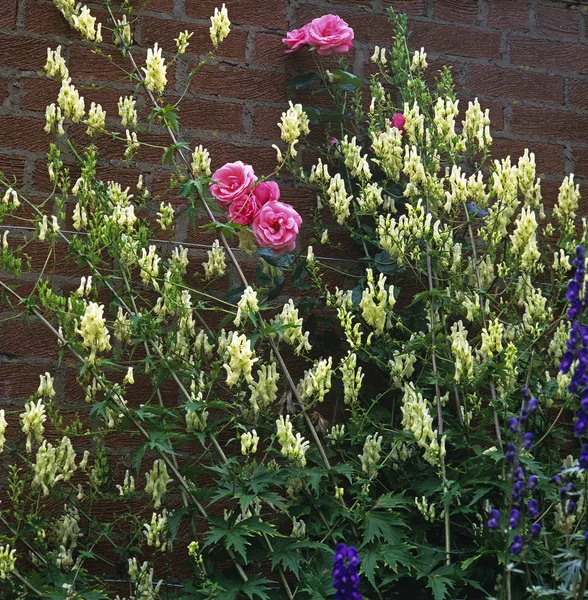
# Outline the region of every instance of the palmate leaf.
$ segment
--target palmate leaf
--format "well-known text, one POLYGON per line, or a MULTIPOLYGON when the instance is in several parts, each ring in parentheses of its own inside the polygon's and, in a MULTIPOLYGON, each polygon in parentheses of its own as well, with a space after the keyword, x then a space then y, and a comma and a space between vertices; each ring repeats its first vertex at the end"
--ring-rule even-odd
POLYGON ((257 598, 261 600, 269 600, 269 596, 265 593, 269 588, 268 584, 273 583, 268 579, 255 574, 249 577, 248 581, 241 584, 229 587, 220 592, 215 595, 216 600, 239 600, 246 597, 250 600, 254 600, 257 598))
MULTIPOLYGON (((330 555, 332 548, 322 543, 308 540, 292 538, 284 538, 286 539, 276 540, 274 547, 274 551, 272 554, 272 570, 278 566, 291 571, 299 578, 300 570, 303 565, 307 562, 298 551, 303 549, 322 550, 330 555)), ((317 558, 313 552, 313 559, 317 558)))
POLYGON ((210 528, 206 535, 208 536, 202 548, 205 548, 223 540, 226 549, 234 549, 242 558, 245 563, 247 563, 246 547, 250 545, 246 538, 253 535, 252 531, 243 527, 242 522, 232 526, 222 518, 215 516, 210 516, 209 519, 210 528))
POLYGON ((397 518, 396 514, 392 512, 386 512, 373 509, 365 514, 365 526, 364 539, 362 547, 375 540, 386 540, 386 544, 401 545, 403 536, 401 531, 405 526, 404 522, 397 518))
POLYGON ((427 586, 432 590, 433 594, 435 600, 443 600, 448 597, 449 592, 448 587, 453 588, 453 582, 449 579, 440 575, 433 574, 427 576, 427 586))

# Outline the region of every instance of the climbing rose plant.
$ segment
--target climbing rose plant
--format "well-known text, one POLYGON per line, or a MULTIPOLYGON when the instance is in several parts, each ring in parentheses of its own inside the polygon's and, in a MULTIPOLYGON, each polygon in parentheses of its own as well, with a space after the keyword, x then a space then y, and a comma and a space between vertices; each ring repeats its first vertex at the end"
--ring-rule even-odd
MULTIPOLYGON (((588 584, 586 514, 588 341, 585 270, 586 221, 578 217, 580 194, 572 174, 564 179, 553 211, 545 211, 533 153, 493 160, 490 118, 476 99, 461 113, 447 68, 427 86, 425 49, 408 53, 407 18, 390 10, 391 45, 373 49, 369 82, 351 74, 347 56, 355 32, 338 15, 323 16, 285 35, 284 52, 309 52, 317 68, 291 78, 291 88, 312 101, 320 91, 331 105, 291 102, 281 119, 275 171, 263 175, 238 159, 213 169, 205 146, 189 147, 181 134, 181 103, 167 96, 168 67, 190 50, 191 31, 179 32, 173 57, 154 44, 142 64, 135 55, 132 2, 104 3, 108 18, 101 24, 86 5, 54 0, 55 9, 104 61, 112 60, 102 44, 113 42, 126 60, 133 91, 119 98, 117 115, 107 114, 99 103, 88 104, 70 75, 62 47, 49 48, 44 75, 60 83, 58 97, 46 109, 47 169, 54 190, 41 202, 33 201, 2 175, 2 296, 14 312, 50 330, 60 348, 60 363, 41 375, 38 390, 23 403, 0 409, 0 448, 6 490, 0 512, 0 588, 5 598, 99 599, 103 598, 342 599, 413 597, 454 598, 583 598, 588 584), (132 187, 102 177, 101 141, 119 145, 119 166, 133 165, 151 129, 170 138, 161 155, 182 208, 154 196, 150 172, 142 172, 132 187), (47 269, 65 249, 80 273, 71 289, 47 269), (84 404, 64 411, 64 377, 72 374, 84 404), (311 190, 314 206, 302 206, 290 197, 294 187, 311 190), (210 245, 173 241, 180 225, 210 245), (29 252, 46 249, 46 268, 36 269, 29 252), (140 119, 136 106, 149 105, 149 117, 140 119), (13 280, 26 277, 28 295, 13 280)), ((209 62, 231 29, 225 5, 211 16, 209 62)))

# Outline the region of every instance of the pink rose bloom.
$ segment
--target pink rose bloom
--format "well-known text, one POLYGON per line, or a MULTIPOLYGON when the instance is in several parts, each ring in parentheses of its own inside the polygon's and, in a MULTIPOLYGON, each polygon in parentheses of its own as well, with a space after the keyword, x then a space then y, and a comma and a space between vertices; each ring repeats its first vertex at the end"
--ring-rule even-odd
POLYGON ((306 26, 307 30, 307 43, 314 47, 317 51, 319 55, 328 55, 334 52, 340 53, 348 51, 352 46, 352 42, 354 38, 354 30, 342 19, 337 15, 328 14, 314 20, 306 26))
POLYGON ((288 49, 284 51, 288 53, 294 52, 304 45, 308 44, 307 25, 300 29, 296 29, 291 31, 287 33, 286 38, 282 39, 283 43, 288 46, 288 49))
POLYGON ((263 206, 265 204, 269 201, 275 201, 279 200, 280 196, 280 191, 277 183, 273 181, 266 181, 260 183, 254 188, 253 193, 259 207, 263 206))
POLYGON ((290 205, 273 200, 271 200, 264 205, 253 219, 252 228, 256 243, 261 247, 269 248, 278 254, 294 251, 296 240, 302 221, 301 217, 290 205))
POLYGON ((248 196, 244 195, 234 200, 228 207, 227 213, 230 221, 245 225, 250 225, 252 222, 255 215, 261 207, 253 193, 248 196))
POLYGON ((402 113, 397 113, 393 115, 391 122, 392 127, 394 127, 398 129, 402 132, 404 132, 404 128, 406 121, 406 120, 402 113))
POLYGON ((215 172, 212 176, 213 183, 210 186, 210 192, 212 196, 216 198, 219 203, 226 205, 243 196, 248 196, 257 178, 251 166, 240 161, 226 164, 215 172))

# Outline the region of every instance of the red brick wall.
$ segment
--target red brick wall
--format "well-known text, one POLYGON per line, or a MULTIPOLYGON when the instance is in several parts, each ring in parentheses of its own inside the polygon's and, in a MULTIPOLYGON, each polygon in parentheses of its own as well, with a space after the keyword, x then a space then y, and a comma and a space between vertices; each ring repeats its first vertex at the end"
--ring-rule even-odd
MULTIPOLYGON (((323 0, 225 0, 233 26, 216 59, 197 74, 183 103, 183 137, 193 145, 201 142, 210 149, 214 166, 239 159, 252 163, 260 174, 273 171, 276 155, 270 146, 280 138, 276 123, 288 100, 296 98, 286 84, 293 70, 313 68, 306 52, 286 56, 280 39, 286 30, 305 24, 312 17, 329 12, 340 14, 356 31, 354 58, 355 71, 362 76, 374 44, 388 44, 391 32, 384 15, 387 5, 408 13, 413 48, 425 47, 432 71, 445 64, 451 65, 462 102, 476 95, 492 115, 495 157, 520 154, 527 145, 535 152, 548 207, 552 203, 563 175, 574 171, 581 183, 588 182, 588 41, 586 37, 587 3, 538 0, 323 0)), ((105 48, 115 56, 115 65, 93 55, 70 29, 49 0, 2 0, 0 7, 0 170, 17 177, 18 183, 31 197, 42 199, 50 189, 43 157, 51 139, 43 131, 45 106, 56 99, 57 85, 38 75, 44 66, 47 46, 65 45, 72 76, 88 102, 100 100, 110 117, 117 119, 116 100, 133 89, 117 65, 130 69, 110 45, 105 48), (90 87, 111 84, 104 92, 90 87)), ((174 36, 186 29, 195 32, 189 51, 170 71, 169 100, 179 97, 199 56, 209 50, 208 21, 217 0, 151 0, 134 25, 139 57, 157 40, 167 52, 174 48, 174 36)), ((36 324, 20 327, 0 325, 0 401, 25 397, 37 388, 37 374, 57 365, 47 337, 36 324), (15 366, 23 362, 29 365, 25 378, 15 366)), ((169 175, 159 161, 159 152, 141 151, 131 169, 122 169, 115 159, 122 155, 123 147, 103 142, 103 175, 132 185, 141 169, 153 191, 181 203, 167 188, 169 175)), ((285 186, 283 195, 307 217, 313 199, 306 191, 285 186)), ((168 139, 157 132, 141 138, 165 145, 168 139)), ((176 239, 197 241, 180 225, 176 239)), ((63 394, 66 370, 58 374, 57 384, 63 394)), ((140 113, 144 119, 149 112, 143 97, 140 113)), ((71 265, 67 272, 56 266, 57 275, 73 273, 71 265)), ((57 276, 56 287, 68 281, 57 276)), ((105 18, 97 3, 96 15, 105 18)))

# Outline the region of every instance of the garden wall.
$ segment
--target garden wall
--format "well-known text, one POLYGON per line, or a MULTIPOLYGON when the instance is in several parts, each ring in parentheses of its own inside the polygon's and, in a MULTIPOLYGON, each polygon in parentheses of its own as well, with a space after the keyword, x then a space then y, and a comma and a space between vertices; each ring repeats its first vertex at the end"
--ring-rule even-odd
MULTIPOLYGON (((346 19, 356 32, 355 50, 352 57, 357 75, 368 75, 373 44, 386 45, 392 33, 384 15, 387 6, 409 13, 413 48, 425 47, 432 73, 446 63, 452 67, 462 104, 477 95, 491 113, 494 157, 517 156, 528 146, 535 153, 546 206, 552 207, 559 183, 565 174, 573 171, 588 199, 588 43, 586 34, 588 3, 504 0, 350 0, 337 2, 293 0, 227 0, 226 5, 233 23, 231 36, 222 44, 218 57, 195 76, 182 103, 182 132, 189 144, 203 143, 210 151, 214 167, 239 159, 252 163, 258 173, 270 173, 275 165, 275 152, 270 145, 280 142, 277 122, 289 99, 296 100, 296 92, 287 86, 290 74, 314 68, 307 53, 285 55, 281 39, 285 32, 323 13, 334 12, 346 19)), ((51 191, 44 158, 50 139, 43 131, 45 106, 55 100, 59 86, 39 75, 45 63, 47 47, 65 46, 73 79, 89 102, 100 101, 116 125, 118 96, 130 93, 134 87, 124 76, 129 64, 118 57, 114 46, 104 45, 106 54, 112 53, 113 63, 93 55, 71 30, 49 0, 2 0, 0 11, 0 170, 15 178, 24 192, 41 203, 51 191)), ((40 323, 10 320, 10 307, 3 304, 0 327, 0 402, 15 406, 37 389, 39 374, 49 370, 55 374, 60 401, 81 402, 83 397, 75 382, 75 370, 57 366, 58 350, 52 337, 40 323)), ((210 49, 207 26, 217 0, 151 0, 138 14, 134 29, 138 59, 158 40, 166 52, 175 48, 174 38, 183 30, 195 31, 189 50, 169 71, 169 101, 179 98, 199 57, 210 49)), ((142 149, 129 167, 119 162, 124 146, 101 142, 102 176, 133 185, 140 171, 146 174, 146 182, 154 195, 160 194, 181 208, 186 202, 169 189, 169 169, 159 164, 160 150, 142 149)), ((48 264, 46 246, 29 247, 35 268, 53 272, 55 289, 76 285, 82 272, 61 260, 66 248, 58 247, 48 264)), ((308 218, 315 201, 310 194, 285 182, 281 196, 308 218)), ((206 250, 197 246, 208 241, 194 238, 180 217, 175 240, 194 243, 194 266, 201 262, 206 250)), ((140 139, 164 146, 169 143, 163 132, 145 134, 140 139)), ((17 286, 25 294, 34 284, 35 276, 27 275, 17 286)), ((150 110, 142 97, 141 114, 144 122, 150 110)), ((11 236, 19 236, 18 222, 10 222, 11 236)), ((97 2, 94 13, 105 21, 105 14, 97 2)), ((138 386, 136 402, 142 397, 138 386)))

